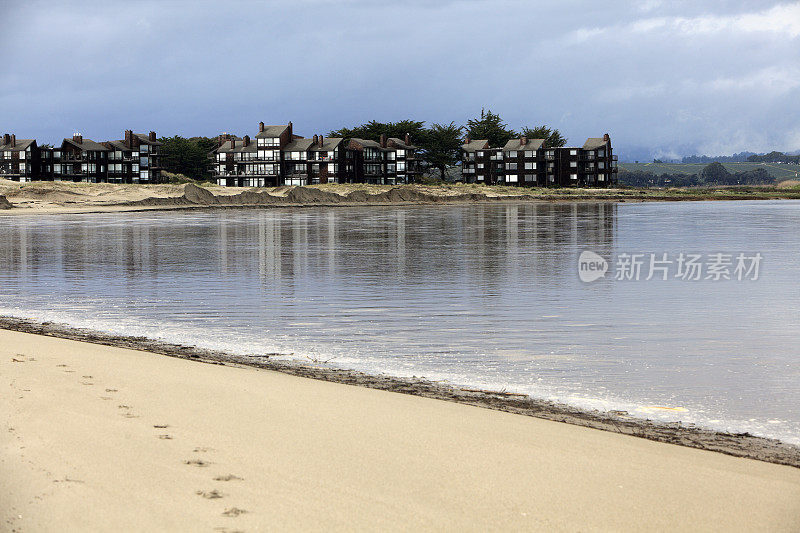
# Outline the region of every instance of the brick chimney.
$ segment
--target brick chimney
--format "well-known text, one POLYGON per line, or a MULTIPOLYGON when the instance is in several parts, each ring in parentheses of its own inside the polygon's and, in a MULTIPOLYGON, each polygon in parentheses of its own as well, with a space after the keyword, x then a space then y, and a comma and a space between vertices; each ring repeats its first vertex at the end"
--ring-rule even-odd
POLYGON ((133 134, 132 130, 125 130, 124 135, 124 143, 127 148, 132 148, 132 142, 133 134))
POLYGON ((287 127, 288 125, 289 135, 289 140, 291 141, 293 138, 293 126, 291 121, 289 121, 287 127))
POLYGON ((77 143, 78 144, 82 144, 83 139, 81 133, 76 132, 76 133, 73 134, 73 141, 77 143))
POLYGON ((244 147, 248 147, 250 143, 250 137, 247 135, 246 134, 243 138, 243 142, 242 146, 244 147))
POLYGON ((149 134, 149 140, 152 142, 156 142, 157 138, 156 134, 154 131, 150 131, 149 134))
POLYGON ((265 125, 263 121, 261 122, 259 122, 259 133, 264 132, 265 130, 265 125))
POLYGON ((520 146, 524 146, 527 145, 528 140, 526 136, 524 136, 520 138, 520 146))
POLYGON ((16 138, 15 134, 11 134, 11 146, 14 147, 16 146, 16 138))
POLYGON ((387 146, 387 138, 385 134, 381 134, 380 137, 380 143, 381 147, 386 148, 387 146))
POLYGON ((320 134, 318 139, 319 143, 319 145, 321 148, 324 144, 324 136, 321 134, 320 134))
POLYGON ((316 133, 313 137, 313 144, 315 147, 318 143, 318 136, 316 133))
POLYGON ((603 137, 603 140, 606 142, 610 142, 610 137, 608 133, 605 133, 603 137))
POLYGON ((410 145, 410 136, 407 132, 404 137, 404 140, 405 144, 410 145))
POLYGON ((236 140, 232 138, 230 140, 231 145, 231 149, 234 149, 235 147, 236 140))
POLYGON ((470 142, 470 137, 468 136, 467 135, 464 141, 464 144, 469 144, 470 142))

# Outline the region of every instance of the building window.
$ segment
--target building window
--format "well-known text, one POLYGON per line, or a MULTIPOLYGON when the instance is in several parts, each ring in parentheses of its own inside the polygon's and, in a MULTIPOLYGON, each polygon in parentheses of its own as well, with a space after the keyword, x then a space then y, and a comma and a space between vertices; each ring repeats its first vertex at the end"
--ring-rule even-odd
POLYGON ((484 163, 477 163, 477 168, 480 169, 484 169, 485 165, 484 163))
POLYGON ((526 150, 524 153, 524 157, 527 158, 533 158, 534 156, 534 152, 530 150, 526 150))
POLYGON ((507 157, 514 158, 518 157, 517 156, 517 151, 508 151, 507 153, 507 157))
POLYGON ((477 152, 476 153, 477 157, 482 157, 484 156, 484 152, 483 151, 479 151, 477 152))
POLYGON ((570 167, 575 168, 577 167, 577 161, 571 161, 570 163, 570 167))
POLYGON ((530 182, 535 181, 535 175, 533 174, 525 174, 524 179, 526 182, 530 182))
POLYGON ((518 182, 518 175, 516 174, 509 174, 508 176, 507 174, 506 180, 509 182, 514 183, 518 182))
POLYGON ((536 162, 525 162, 525 170, 534 170, 538 167, 536 167, 536 162))
POLYGON ((571 149, 570 152, 570 156, 577 156, 578 154, 578 150, 576 149, 571 149))
POLYGON ((575 180, 577 180, 578 176, 577 174, 573 173, 574 174, 570 174, 570 179, 575 180))

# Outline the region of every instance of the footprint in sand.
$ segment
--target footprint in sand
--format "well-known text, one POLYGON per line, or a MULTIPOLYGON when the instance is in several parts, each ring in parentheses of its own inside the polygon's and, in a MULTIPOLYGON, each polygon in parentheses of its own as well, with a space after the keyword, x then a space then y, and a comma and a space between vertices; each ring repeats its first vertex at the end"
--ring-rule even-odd
POLYGON ((66 367, 69 365, 63 364, 60 364, 56 365, 56 367, 66 367))
POLYGON ((237 476, 232 474, 226 474, 228 475, 223 475, 215 477, 214 480, 217 481, 226 481, 243 480, 243 478, 237 476))
POLYGON ((223 498, 224 495, 215 489, 210 491, 203 491, 199 490, 195 493, 207 499, 216 499, 223 498))
POLYGON ((236 517, 247 512, 246 510, 234 507, 225 510, 222 514, 224 516, 232 517, 236 517))
POLYGON ((162 434, 158 435, 158 438, 164 440, 172 440, 173 438, 171 435, 167 434, 162 434))
POLYGON ((116 389, 107 388, 106 387, 105 392, 111 393, 119 391, 116 389))
POLYGON ((199 459, 194 459, 192 460, 186 460, 185 459, 184 464, 192 466, 201 467, 207 467, 210 463, 206 461, 199 459))
POLYGON ((215 450, 211 448, 201 447, 197 447, 195 448, 194 448, 193 452, 198 453, 212 452, 215 451, 215 450))
POLYGON ((100 399, 105 400, 110 400, 113 398, 105 396, 101 396, 100 399))
POLYGON ((153 428, 161 429, 165 429, 169 427, 169 425, 165 424, 161 425, 153 425, 153 428))

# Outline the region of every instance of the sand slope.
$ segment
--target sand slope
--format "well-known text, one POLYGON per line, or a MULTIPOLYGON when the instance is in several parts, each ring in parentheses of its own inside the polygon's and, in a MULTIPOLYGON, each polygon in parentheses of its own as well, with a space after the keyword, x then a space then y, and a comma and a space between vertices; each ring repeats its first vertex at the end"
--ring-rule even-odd
POLYGON ((447 402, 306 379, 257 369, 205 364, 136 351, 0 330, 0 522, 5 530, 40 531, 179 530, 183 531, 295 529, 429 529, 626 530, 661 529, 790 531, 800 527, 800 469, 739 458, 447 402))

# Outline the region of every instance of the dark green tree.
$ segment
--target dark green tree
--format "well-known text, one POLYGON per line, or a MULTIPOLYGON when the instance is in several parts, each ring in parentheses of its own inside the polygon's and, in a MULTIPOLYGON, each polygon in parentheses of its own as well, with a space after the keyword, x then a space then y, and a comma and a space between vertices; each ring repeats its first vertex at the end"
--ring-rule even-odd
POLYGON ((712 162, 701 170, 700 174, 700 178, 703 183, 710 184, 724 184, 728 183, 731 174, 720 162, 712 162))
POLYGON ((454 165, 461 159, 462 131, 463 127, 457 126, 452 122, 448 125, 434 123, 426 132, 425 137, 420 144, 422 150, 422 159, 431 167, 439 169, 441 174, 441 179, 445 181, 445 171, 448 166, 454 165))
POLYGON ((209 154, 217 145, 215 140, 203 137, 197 137, 189 139, 178 136, 159 138, 161 143, 162 165, 167 172, 182 174, 193 179, 200 180, 210 176, 211 164, 209 154))
POLYGON ((482 108, 480 118, 468 120, 467 124, 464 128, 468 136, 472 139, 487 139, 491 147, 503 147, 509 140, 519 136, 516 132, 508 128, 507 124, 503 122, 500 116, 490 111, 484 111, 482 108))
POLYGON ((544 139, 547 147, 562 147, 566 145, 567 139, 562 135, 558 129, 548 127, 546 124, 532 128, 527 127, 522 129, 522 135, 527 137, 529 139, 544 139))
POLYGON ((404 120, 397 122, 382 123, 374 120, 367 123, 351 128, 343 128, 329 132, 330 137, 359 138, 369 140, 378 141, 382 133, 388 137, 394 137, 403 139, 405 134, 409 134, 412 144, 419 145, 420 142, 424 142, 424 136, 426 132, 422 121, 404 120))

